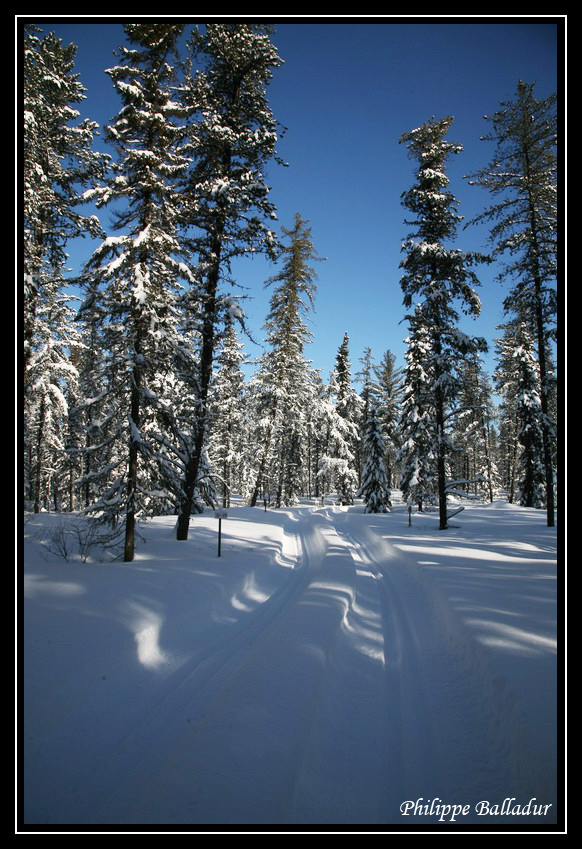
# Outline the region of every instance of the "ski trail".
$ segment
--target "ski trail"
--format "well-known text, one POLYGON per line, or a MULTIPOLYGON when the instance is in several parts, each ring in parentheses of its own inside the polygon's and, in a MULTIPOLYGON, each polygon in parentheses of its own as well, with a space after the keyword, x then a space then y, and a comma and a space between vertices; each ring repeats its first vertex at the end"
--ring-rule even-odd
MULTIPOLYGON (((383 614, 387 685, 396 702, 387 718, 392 733, 400 735, 400 772, 392 772, 386 794, 384 816, 388 822, 405 821, 394 815, 402 801, 439 799, 471 804, 471 813, 463 818, 463 823, 482 822, 473 809, 480 800, 499 799, 522 792, 524 799, 531 789, 522 785, 512 749, 517 743, 499 721, 504 712, 489 697, 479 672, 447 637, 435 615, 432 603, 398 551, 368 528, 358 515, 345 513, 335 518, 335 524, 343 535, 357 550, 359 558, 376 578, 383 614)), ((406 822, 415 822, 415 817, 408 816, 406 822)), ((426 822, 426 816, 416 820, 426 822)))
POLYGON ((181 672, 176 686, 157 706, 149 706, 142 727, 128 739, 116 758, 117 773, 131 788, 131 798, 108 798, 101 807, 100 820, 119 823, 222 822, 278 822, 289 816, 287 801, 292 795, 294 747, 299 748, 312 697, 325 662, 326 642, 342 614, 337 604, 314 616, 318 601, 318 575, 326 554, 326 543, 319 532, 317 516, 306 515, 288 526, 295 539, 298 563, 294 578, 286 589, 251 615, 249 624, 215 654, 194 669, 181 672))
MULTIPOLYGON (((400 807, 405 800, 434 799, 473 806, 480 800, 517 796, 506 737, 496 732, 495 717, 469 664, 460 657, 436 619, 428 597, 399 552, 359 520, 364 517, 334 507, 298 513, 286 522, 287 559, 297 561, 289 581, 281 590, 254 610, 229 639, 205 658, 182 666, 157 701, 144 705, 142 719, 108 762, 100 786, 112 775, 112 793, 102 792, 98 822, 122 824, 413 824, 413 816, 403 819, 400 807)), ((463 817, 464 824, 479 819, 463 817)))
POLYGON ((400 595, 397 581, 387 582, 378 565, 358 540, 348 532, 344 513, 331 511, 328 517, 335 544, 350 568, 352 592, 350 602, 330 649, 318 712, 314 712, 295 794, 294 812, 297 822, 382 823, 400 821, 399 805, 416 792, 421 796, 430 788, 441 786, 434 741, 435 732, 425 680, 423 637, 414 621, 419 608, 409 610, 400 595), (326 796, 325 787, 337 787, 338 770, 342 776, 342 792, 331 799, 326 796))
MULTIPOLYGON (((190 729, 203 721, 208 710, 225 684, 253 650, 253 646, 278 624, 285 611, 302 592, 309 578, 305 560, 302 555, 299 528, 309 517, 295 514, 286 518, 284 525, 285 533, 283 547, 279 556, 287 562, 295 562, 288 581, 250 614, 237 623, 232 634, 228 635, 220 644, 204 654, 196 653, 191 659, 180 665, 160 689, 155 700, 150 697, 134 718, 130 730, 104 758, 102 768, 91 775, 92 792, 87 809, 87 822, 125 822, 129 808, 128 797, 118 791, 119 786, 129 788, 132 795, 136 790, 156 781, 153 771, 157 762, 162 758, 177 724, 184 723, 190 729)), ((78 817, 77 822, 86 821, 78 817)))
MULTIPOLYGON (((389 733, 398 723, 398 716, 391 713, 394 703, 387 688, 382 614, 375 577, 352 544, 335 526, 332 511, 326 515, 327 526, 324 532, 329 543, 328 559, 335 558, 334 578, 338 581, 342 569, 346 601, 342 618, 331 642, 318 696, 304 740, 295 785, 293 804, 293 822, 309 824, 344 823, 374 824, 380 822, 390 776, 400 772, 402 754, 399 735, 389 733)), ((328 593, 334 587, 328 580, 328 593)))

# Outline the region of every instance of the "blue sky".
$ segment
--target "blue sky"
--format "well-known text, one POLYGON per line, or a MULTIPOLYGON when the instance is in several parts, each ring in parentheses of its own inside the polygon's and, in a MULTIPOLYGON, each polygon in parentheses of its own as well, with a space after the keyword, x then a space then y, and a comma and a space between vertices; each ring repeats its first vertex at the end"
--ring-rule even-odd
MULTIPOLYGON (((463 176, 486 164, 493 157, 494 144, 479 140, 490 128, 482 116, 495 112, 500 101, 514 98, 518 79, 536 83, 535 93, 540 99, 560 89, 564 76, 561 50, 564 36, 560 18, 530 18, 433 19, 365 18, 277 20, 273 39, 285 64, 277 70, 269 87, 269 101, 276 119, 288 129, 279 144, 279 152, 289 166, 270 165, 267 176, 280 225, 291 227, 296 211, 310 221, 315 249, 327 260, 317 264, 317 291, 311 329, 315 338, 306 353, 326 381, 345 332, 349 333, 352 374, 358 372, 364 348, 371 347, 376 363, 389 348, 402 366, 406 333, 400 286, 401 245, 408 232, 400 196, 414 181, 414 165, 399 137, 432 117, 455 117, 447 139, 463 145, 464 151, 448 163, 449 187, 459 201, 459 212, 469 220, 492 201, 487 191, 469 185, 463 176)), ((116 113, 120 102, 104 69, 116 63, 112 50, 124 43, 123 20, 57 17, 37 19, 41 28, 78 45, 76 69, 88 94, 81 113, 105 125, 116 113)), ((463 329, 488 339, 491 351, 485 362, 491 371, 495 328, 503 319, 502 301, 510 288, 494 281, 498 267, 479 267, 482 317, 462 323, 463 329)), ((262 339, 270 292, 263 284, 277 269, 260 258, 242 261, 236 269, 237 278, 253 298, 244 304, 254 338, 262 339)), ((460 229, 454 246, 467 250, 487 250, 487 228, 460 229)), ((85 260, 93 247, 85 240, 70 249, 72 265, 85 260)), ((248 342, 247 355, 258 356, 261 349, 248 342)), ((110 217, 103 209, 99 214, 106 228, 110 217)))

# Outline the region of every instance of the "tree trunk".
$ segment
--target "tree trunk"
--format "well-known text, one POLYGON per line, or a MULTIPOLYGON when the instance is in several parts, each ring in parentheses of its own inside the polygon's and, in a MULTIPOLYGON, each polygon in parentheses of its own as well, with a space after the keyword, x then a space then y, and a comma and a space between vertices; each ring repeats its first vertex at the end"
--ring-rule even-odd
POLYGON ((34 505, 33 509, 36 514, 41 511, 42 482, 43 454, 44 434, 45 403, 43 399, 41 403, 39 418, 39 427, 37 435, 36 456, 36 462, 34 472, 34 505))
POLYGON ((216 297, 219 275, 222 232, 213 240, 213 253, 216 258, 207 278, 206 296, 204 310, 200 364, 200 390, 198 416, 196 427, 196 435, 192 451, 186 467, 184 486, 184 495, 181 502, 177 525, 177 540, 184 541, 188 539, 189 522, 193 504, 195 488, 198 478, 207 422, 207 405, 208 391, 211 379, 215 340, 216 297))
MULTIPOLYGON (((435 419, 437 438, 437 488, 439 508, 439 529, 444 530, 448 528, 447 511, 445 438, 445 414, 443 393, 442 389, 438 384, 442 376, 442 372, 440 362, 436 369, 435 406, 435 419)), ((437 364, 442 356, 440 339, 436 338, 433 343, 437 364)))
MULTIPOLYGON (((546 349, 542 297, 542 283, 539 259, 538 228, 537 216, 535 204, 530 189, 528 197, 532 250, 532 274, 534 282, 535 299, 534 304, 536 332, 537 338, 542 419, 543 456, 545 472, 547 525, 552 528, 555 524, 554 517, 554 487, 549 428, 546 349)), ((529 182, 531 177, 531 167, 528 147, 524 143, 524 153, 526 176, 529 182)))
POLYGON ((437 480, 439 511, 439 530, 448 529, 447 508, 446 479, 446 462, 444 446, 444 417, 442 400, 438 399, 436 405, 437 443, 437 480))
MULTIPOLYGON (((136 365, 133 371, 134 382, 131 393, 131 408, 132 430, 129 451, 127 493, 128 497, 126 515, 124 549, 124 562, 133 562, 135 549, 136 495, 138 480, 138 462, 139 444, 137 438, 140 422, 140 400, 141 368, 136 365)), ((139 346, 135 346, 137 351, 139 346)))
POLYGON ((486 463, 488 483, 487 484, 489 499, 490 503, 492 503, 494 499, 493 488, 493 467, 491 453, 491 435, 490 426, 488 421, 483 421, 483 430, 486 455, 486 463))

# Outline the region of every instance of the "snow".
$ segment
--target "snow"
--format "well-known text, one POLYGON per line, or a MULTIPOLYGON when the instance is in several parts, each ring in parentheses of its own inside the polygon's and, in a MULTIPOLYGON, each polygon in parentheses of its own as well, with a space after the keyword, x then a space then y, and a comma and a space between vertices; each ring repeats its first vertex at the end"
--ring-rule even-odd
POLYGON ((222 523, 221 557, 216 556, 218 523, 213 511, 192 517, 188 542, 174 540, 175 516, 159 517, 141 526, 134 563, 108 562, 93 555, 86 563, 71 553, 66 561, 52 552, 67 523, 82 520, 66 514, 26 514, 24 549, 23 822, 28 825, 164 825, 232 827, 238 825, 372 825, 385 832, 392 826, 480 825, 491 830, 524 823, 542 828, 561 819, 557 790, 557 579, 556 528, 546 528, 544 512, 496 501, 490 505, 468 502, 452 528, 439 532, 437 513, 411 514, 393 490, 391 514, 364 514, 362 504, 347 508, 309 504, 278 510, 233 506, 222 523), (518 814, 533 799, 546 813, 518 814))
POLYGON ((230 296, 222 296, 221 300, 227 312, 232 319, 241 319, 245 317, 244 311, 239 302, 234 298, 230 296))
POLYGON ((139 86, 128 84, 120 80, 116 80, 116 84, 119 90, 137 98, 141 97, 143 93, 139 86))

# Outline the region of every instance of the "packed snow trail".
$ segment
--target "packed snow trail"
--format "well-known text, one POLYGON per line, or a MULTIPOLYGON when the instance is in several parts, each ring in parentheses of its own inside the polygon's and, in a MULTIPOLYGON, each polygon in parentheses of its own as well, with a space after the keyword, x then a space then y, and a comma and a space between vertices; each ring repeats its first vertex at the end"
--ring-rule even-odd
MULTIPOLYGON (((510 761, 493 714, 471 674, 442 635, 426 597, 394 550, 387 559, 386 543, 371 535, 359 516, 330 508, 313 513, 294 514, 299 561, 289 584, 248 622, 234 639, 194 668, 181 670, 178 685, 157 705, 147 705, 150 714, 108 766, 108 778, 120 770, 115 794, 102 805, 96 821, 123 824, 343 824, 377 824, 403 821, 400 805, 408 799, 466 800, 470 803, 518 795, 510 761), (124 786, 131 788, 127 798, 118 791, 124 786)), ((483 822, 473 814, 462 822, 483 822)))
MULTIPOLYGON (((293 580, 293 590, 274 600, 268 613, 234 654, 225 653, 226 660, 202 685, 196 672, 182 683, 183 707, 178 711, 175 701, 166 713, 171 725, 163 732, 156 717, 157 736, 148 731, 138 748, 143 755, 133 764, 130 780, 134 802, 128 806, 126 799, 109 800, 99 817, 100 821, 127 823, 289 823, 302 821, 302 810, 321 806, 321 787, 310 788, 310 742, 329 697, 329 663, 339 633, 355 609, 354 561, 325 515, 306 513, 295 524, 302 557, 293 580)), ((342 822, 377 820, 377 775, 384 765, 377 735, 383 731, 382 708, 383 677, 354 669, 360 689, 354 692, 359 708, 353 719, 363 727, 350 731, 354 761, 346 772, 346 799, 330 800, 335 810, 328 814, 342 822), (351 810, 354 798, 365 806, 365 812, 351 810), (370 799, 361 789, 370 784, 370 799), (359 757, 362 770, 353 770, 359 757)), ((378 613, 363 611, 369 623, 372 648, 380 638, 376 633, 378 613)), ((337 692, 334 713, 348 711, 349 694, 337 692)), ((344 772, 345 753, 333 760, 344 772)), ((136 752, 135 740, 127 751, 136 752)), ((334 749, 341 752, 341 740, 334 749)))
MULTIPOLYGON (((469 569, 460 556, 473 557, 494 556, 510 561, 543 562, 554 555, 542 542, 500 541, 498 521, 492 536, 425 539, 402 531, 399 516, 370 517, 356 510, 302 507, 268 513, 244 508, 229 522, 223 559, 201 554, 215 538, 210 518, 201 518, 191 543, 176 543, 161 522, 139 561, 130 567, 81 569, 70 564, 32 565, 26 575, 30 693, 27 697, 26 821, 32 823, 135 825, 426 825, 439 819, 401 810, 406 801, 470 806, 454 823, 494 826, 525 822, 516 816, 478 816, 474 807, 483 800, 500 805, 508 796, 526 804, 531 797, 554 806, 544 823, 556 821, 555 774, 547 768, 551 760, 524 726, 523 703, 515 702, 511 685, 518 668, 501 677, 449 601, 470 599, 484 619, 491 598, 500 607, 499 591, 514 587, 504 569, 469 569), (447 558, 454 550, 454 586, 464 587, 460 594, 442 598, 419 564, 417 550, 438 560, 440 544, 447 558), (493 586, 482 600, 474 591, 483 574, 493 586), (79 646, 67 644, 71 627, 79 646)), ((543 568, 519 579, 520 594, 549 611, 543 568)), ((539 671, 551 673, 549 640, 537 630, 536 644, 548 652, 520 655, 539 671)), ((533 717, 546 723, 553 716, 549 702, 533 717)), ((487 618, 487 629, 499 625, 499 611, 487 618)))

